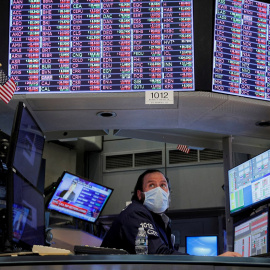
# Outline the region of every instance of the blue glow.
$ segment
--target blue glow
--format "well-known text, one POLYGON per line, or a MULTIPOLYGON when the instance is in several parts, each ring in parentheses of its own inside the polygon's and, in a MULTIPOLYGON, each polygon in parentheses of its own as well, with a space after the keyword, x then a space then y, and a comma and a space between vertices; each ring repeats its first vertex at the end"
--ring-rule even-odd
POLYGON ((217 236, 190 236, 186 237, 186 253, 191 254, 189 255, 204 256, 217 256, 218 254, 218 241, 217 236))

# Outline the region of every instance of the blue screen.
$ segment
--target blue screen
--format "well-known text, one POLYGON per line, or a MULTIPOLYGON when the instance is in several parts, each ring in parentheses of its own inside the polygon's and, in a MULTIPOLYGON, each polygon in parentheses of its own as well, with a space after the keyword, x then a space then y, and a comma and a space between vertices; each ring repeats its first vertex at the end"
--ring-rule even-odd
POLYGON ((38 184, 39 175, 41 164, 45 138, 42 131, 38 125, 35 121, 31 114, 24 105, 22 108, 18 113, 17 118, 21 118, 20 119, 19 125, 14 127, 14 133, 18 133, 16 139, 13 141, 15 149, 13 163, 10 165, 13 167, 25 178, 35 186, 39 185, 38 184))
POLYGON ((67 172, 64 172, 59 181, 56 189, 48 204, 48 208, 55 211, 94 223, 98 218, 106 203, 111 195, 113 190, 104 186, 91 182, 87 179, 82 178, 67 172))
POLYGON ((204 256, 217 256, 218 254, 218 240, 217 236, 187 236, 186 239, 186 251, 189 255, 204 256))
POLYGON ((12 206, 12 231, 13 241, 15 242, 22 241, 20 242, 30 246, 37 245, 44 245, 45 241, 45 228, 44 205, 44 196, 33 187, 26 181, 24 181, 21 177, 14 173, 13 176, 14 181, 13 198, 14 198, 12 206))

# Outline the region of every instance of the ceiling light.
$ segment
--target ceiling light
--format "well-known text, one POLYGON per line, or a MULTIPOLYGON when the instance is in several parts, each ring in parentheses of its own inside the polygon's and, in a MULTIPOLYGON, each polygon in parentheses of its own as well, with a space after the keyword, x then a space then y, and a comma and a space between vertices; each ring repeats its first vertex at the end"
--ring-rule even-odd
POLYGON ((103 111, 99 112, 95 115, 106 118, 115 117, 117 114, 115 112, 107 111, 103 111))

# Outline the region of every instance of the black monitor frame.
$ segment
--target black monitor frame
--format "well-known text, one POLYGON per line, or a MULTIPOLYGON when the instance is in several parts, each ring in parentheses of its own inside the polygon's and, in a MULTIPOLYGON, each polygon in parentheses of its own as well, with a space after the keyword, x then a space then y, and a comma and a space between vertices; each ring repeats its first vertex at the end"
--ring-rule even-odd
POLYGON ((43 194, 35 187, 28 181, 20 175, 18 175, 14 169, 9 169, 7 181, 7 197, 6 220, 6 249, 10 249, 11 252, 24 251, 32 251, 32 245, 45 245, 45 199, 43 194), (15 205, 24 208, 24 207, 29 209, 30 214, 27 218, 24 229, 25 229, 24 233, 28 233, 31 237, 30 239, 24 236, 24 234, 22 238, 15 240, 14 235, 15 231, 14 226, 14 213, 15 205), (16 188, 21 181, 22 186, 25 187, 24 192, 16 192, 16 188), (26 223, 28 222, 37 225, 38 229, 35 229, 34 226, 28 225, 26 223), (22 204, 17 204, 19 202, 22 204), (30 220, 28 217, 32 218, 30 220))
MULTIPOLYGON (((42 153, 44 148, 45 138, 44 134, 39 125, 36 121, 32 114, 23 102, 19 102, 16 109, 11 133, 8 153, 7 158, 7 168, 14 168, 18 174, 30 181, 34 186, 38 186, 38 181, 42 159, 42 153), (23 163, 23 161, 19 155, 23 154, 19 152, 20 148, 19 144, 22 139, 22 135, 26 137, 23 137, 24 142, 22 144, 24 148, 25 155, 29 154, 29 156, 32 160, 32 166, 30 165, 30 161, 27 163, 23 163), (24 130, 23 125, 28 119, 33 123, 33 128, 35 129, 24 130), (34 141, 31 141, 32 138, 28 138, 27 134, 34 138, 34 141), (34 148, 36 143, 41 149, 34 148), (28 146, 30 148, 25 148, 28 146)), ((27 160, 26 155, 24 160, 27 160)))

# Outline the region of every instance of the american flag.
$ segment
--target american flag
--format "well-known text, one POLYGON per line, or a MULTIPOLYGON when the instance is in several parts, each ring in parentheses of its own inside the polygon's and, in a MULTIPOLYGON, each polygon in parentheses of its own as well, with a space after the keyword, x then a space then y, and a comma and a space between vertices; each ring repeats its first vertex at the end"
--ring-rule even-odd
POLYGON ((14 92, 16 88, 16 84, 14 80, 13 79, 8 77, 0 67, 0 99, 2 99, 6 104, 9 103, 9 102, 13 96, 14 92))
POLYGON ((183 145, 179 145, 181 144, 177 145, 177 149, 188 154, 190 151, 191 150, 187 147, 189 146, 183 145))

